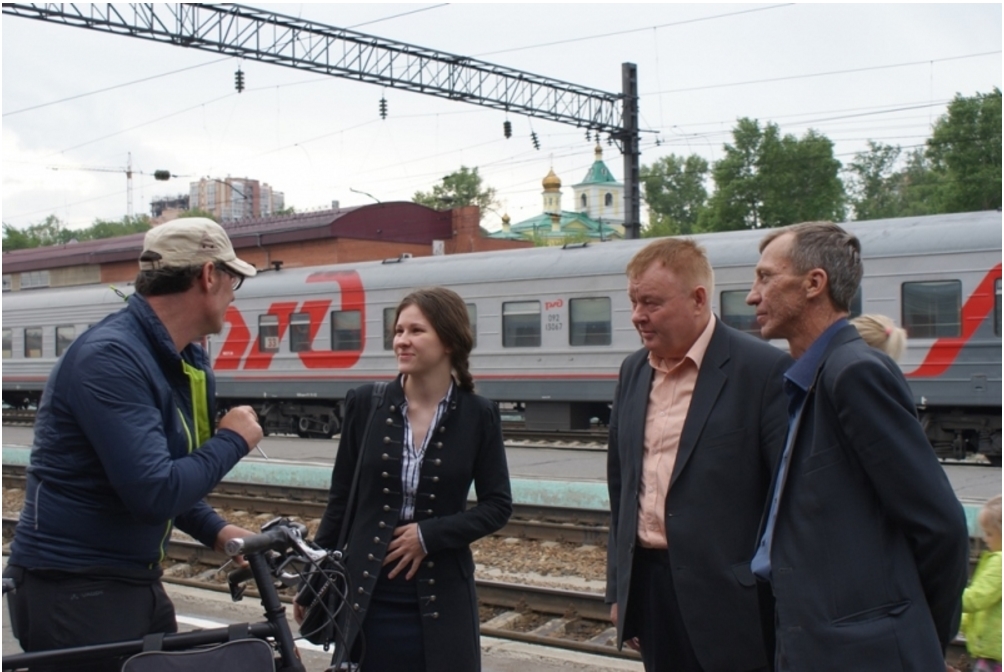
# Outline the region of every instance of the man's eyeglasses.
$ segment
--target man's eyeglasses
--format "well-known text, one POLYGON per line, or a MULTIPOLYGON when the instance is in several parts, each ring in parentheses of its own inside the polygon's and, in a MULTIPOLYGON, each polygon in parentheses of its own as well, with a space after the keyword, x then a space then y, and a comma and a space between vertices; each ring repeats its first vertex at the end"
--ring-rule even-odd
POLYGON ((233 290, 236 292, 242 285, 245 279, 245 276, 235 273, 224 264, 218 262, 215 267, 230 277, 233 290))

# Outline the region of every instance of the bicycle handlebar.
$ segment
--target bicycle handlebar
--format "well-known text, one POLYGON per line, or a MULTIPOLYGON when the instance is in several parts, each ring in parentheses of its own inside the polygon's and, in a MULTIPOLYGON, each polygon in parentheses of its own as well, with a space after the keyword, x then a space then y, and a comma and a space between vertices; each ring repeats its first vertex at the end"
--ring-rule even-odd
POLYGON ((228 540, 224 547, 225 553, 230 556, 263 552, 267 550, 284 550, 290 543, 289 527, 277 526, 267 531, 245 537, 236 538, 228 540))

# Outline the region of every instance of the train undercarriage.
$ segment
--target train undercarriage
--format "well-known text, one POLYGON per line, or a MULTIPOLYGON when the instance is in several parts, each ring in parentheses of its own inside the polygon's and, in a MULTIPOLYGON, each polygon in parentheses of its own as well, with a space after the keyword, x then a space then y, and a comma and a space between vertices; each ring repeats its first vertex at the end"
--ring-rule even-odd
POLYGON ((921 423, 937 456, 942 459, 964 459, 971 454, 983 454, 993 466, 1001 466, 1002 442, 1002 422, 1000 408, 996 409, 996 415, 989 414, 986 408, 972 409, 926 408, 920 411, 921 423))

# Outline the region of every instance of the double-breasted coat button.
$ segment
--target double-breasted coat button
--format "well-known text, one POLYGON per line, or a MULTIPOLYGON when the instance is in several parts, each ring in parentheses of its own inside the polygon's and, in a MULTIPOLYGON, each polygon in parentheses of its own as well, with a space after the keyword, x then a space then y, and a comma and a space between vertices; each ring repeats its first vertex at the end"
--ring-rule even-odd
POLYGON ((435 585, 436 582, 435 579, 430 579, 429 581, 429 585, 431 586, 435 585))
POLYGON ((434 568, 435 564, 434 561, 428 561, 425 565, 429 568, 434 568))
POLYGON ((435 494, 430 494, 429 496, 430 500, 435 500, 436 498, 435 494))
POLYGON ((439 617, 439 613, 437 612, 433 612, 431 615, 433 619, 438 619, 439 617))
POLYGON ((378 544, 381 542, 381 538, 378 536, 377 536, 373 538, 373 542, 378 544))
POLYGON ((387 472, 382 472, 381 476, 383 477, 381 478, 389 478, 389 473, 387 472))
POLYGON ((384 505, 383 509, 385 512, 389 512, 391 509, 392 508, 388 505, 384 505))
POLYGON ((386 524, 383 520, 378 523, 378 527, 382 529, 386 528, 386 524))
POLYGON ((389 460, 390 458, 389 454, 385 453, 384 452, 381 456, 381 459, 385 461, 389 460))
POLYGON ((441 433, 445 432, 445 426, 440 426, 438 430, 441 433))
POLYGON ((390 492, 389 488, 384 488, 383 490, 383 494, 390 494, 390 492))
POLYGON ((438 458, 434 460, 434 465, 436 466, 440 466, 442 461, 440 461, 442 460, 438 458))
POLYGON ((359 594, 363 594, 365 592, 364 588, 360 586, 357 590, 357 591, 359 594))
POLYGON ((385 444, 387 444, 391 443, 391 441, 390 437, 385 436, 383 440, 384 445, 385 444))
POLYGON ((441 442, 436 442, 435 447, 439 449, 443 448, 443 443, 441 442))
POLYGON ((439 482, 439 480, 440 480, 438 476, 435 476, 432 478, 433 482, 439 482))
POLYGON ((429 599, 430 602, 435 602, 436 600, 436 595, 431 595, 429 599))
POLYGON ((358 603, 354 603, 353 605, 353 609, 356 611, 358 611, 360 610, 360 606, 358 603))
POLYGON ((371 561, 375 560, 375 556, 372 554, 368 554, 367 558, 370 562, 371 561))
POLYGON ((363 571, 362 575, 364 579, 365 578, 369 578, 370 577, 370 573, 367 571, 363 571))
POLYGON ((388 426, 393 425, 393 419, 391 418, 387 418, 385 422, 388 426))

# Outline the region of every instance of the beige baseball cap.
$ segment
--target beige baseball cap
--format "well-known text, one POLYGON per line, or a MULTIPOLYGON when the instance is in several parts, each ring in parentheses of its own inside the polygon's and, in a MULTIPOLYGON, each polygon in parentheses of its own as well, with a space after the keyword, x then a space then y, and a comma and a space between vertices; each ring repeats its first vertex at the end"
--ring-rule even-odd
POLYGON ((254 266, 238 258, 225 230, 212 219, 194 217, 176 219, 152 228, 146 233, 139 263, 141 270, 196 266, 210 261, 222 263, 232 271, 244 277, 254 277, 257 271, 254 266))

